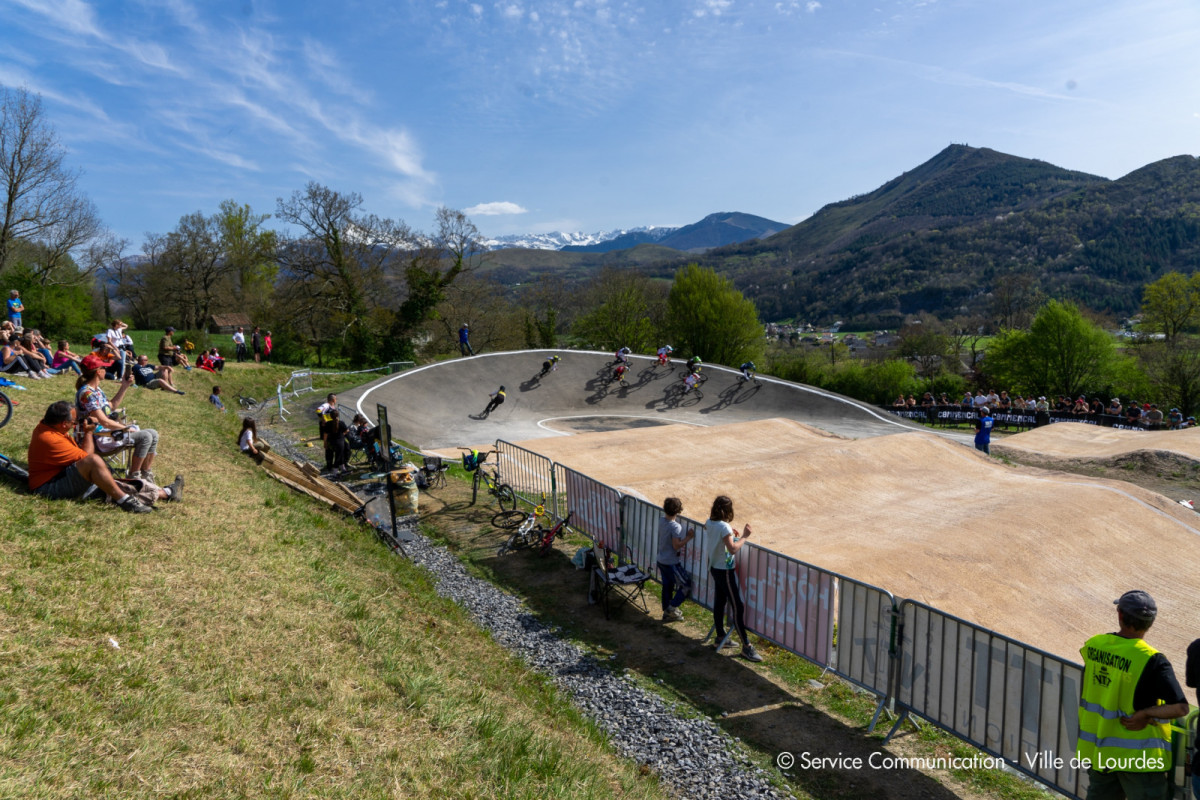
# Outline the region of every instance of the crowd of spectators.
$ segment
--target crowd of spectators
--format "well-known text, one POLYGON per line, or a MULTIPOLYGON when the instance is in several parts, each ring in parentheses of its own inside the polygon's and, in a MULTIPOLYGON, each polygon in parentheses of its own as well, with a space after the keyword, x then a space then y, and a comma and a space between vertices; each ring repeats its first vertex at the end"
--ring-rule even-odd
POLYGON ((1119 398, 1111 398, 1107 404, 1099 397, 1080 396, 1073 399, 1062 394, 1052 400, 1044 396, 1010 396, 1006 390, 1000 392, 979 390, 973 395, 967 391, 959 401, 952 400, 945 392, 937 396, 927 391, 919 400, 913 395, 900 395, 892 404, 893 409, 911 411, 923 411, 931 417, 941 411, 977 412, 986 406, 994 415, 1034 417, 1036 424, 1047 424, 1051 416, 1059 419, 1068 418, 1111 425, 1142 428, 1149 430, 1176 430, 1197 426, 1195 416, 1184 417, 1178 408, 1170 408, 1166 414, 1154 403, 1133 400, 1124 405, 1119 398))

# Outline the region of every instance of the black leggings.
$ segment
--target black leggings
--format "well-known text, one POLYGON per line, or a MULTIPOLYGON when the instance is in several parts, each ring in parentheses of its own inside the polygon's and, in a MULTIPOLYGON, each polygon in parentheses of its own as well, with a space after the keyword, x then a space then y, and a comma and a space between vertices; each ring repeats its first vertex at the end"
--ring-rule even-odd
POLYGON ((13 373, 30 372, 30 368, 22 356, 14 355, 13 360, 7 365, 0 365, 0 373, 4 372, 13 373))
POLYGON ((334 437, 328 440, 325 452, 326 463, 327 469, 346 466, 348 460, 349 450, 347 442, 344 436, 340 437, 334 437))
POLYGON ((725 637, 725 613, 728 602, 732 601, 734 605, 733 623, 740 639, 742 648, 748 648, 750 644, 744 621, 745 607, 740 591, 735 570, 710 568, 710 574, 713 580, 715 593, 713 604, 714 623, 718 643, 725 637))

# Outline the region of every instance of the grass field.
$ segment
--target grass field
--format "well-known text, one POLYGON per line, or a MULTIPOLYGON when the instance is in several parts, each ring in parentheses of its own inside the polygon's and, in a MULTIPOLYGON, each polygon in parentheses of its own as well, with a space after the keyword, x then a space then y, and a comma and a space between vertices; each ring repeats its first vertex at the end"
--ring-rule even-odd
MULTIPOLYGON (((656 779, 612 754, 600 733, 554 692, 550 683, 508 656, 455 605, 436 596, 425 573, 380 547, 372 532, 271 480, 236 450, 237 412, 222 414, 205 401, 212 382, 262 396, 287 377, 287 368, 231 364, 220 378, 193 372, 179 376, 187 397, 133 389, 126 403, 132 416, 162 436, 156 472, 167 481, 178 471, 186 475, 186 500, 138 517, 98 503, 49 502, 0 483, 5 520, 0 537, 0 798, 133 797, 664 797, 656 779)), ((29 382, 9 425, 0 430, 0 451, 23 461, 29 434, 49 402, 73 396, 71 377, 29 382)))

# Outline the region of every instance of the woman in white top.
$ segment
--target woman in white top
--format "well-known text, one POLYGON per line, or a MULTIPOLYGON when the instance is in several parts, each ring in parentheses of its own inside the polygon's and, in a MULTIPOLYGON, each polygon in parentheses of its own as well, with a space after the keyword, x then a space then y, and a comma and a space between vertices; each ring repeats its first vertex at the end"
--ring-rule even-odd
POLYGON ((105 338, 119 356, 119 367, 116 373, 117 376, 123 376, 128 351, 124 349, 126 324, 118 319, 113 319, 110 327, 105 334, 105 338))
POLYGON ((745 525, 740 537, 736 529, 730 525, 734 517, 732 498, 722 495, 715 498, 710 513, 710 517, 705 526, 707 541, 713 543, 710 553, 710 571, 715 591, 713 604, 714 626, 717 645, 725 638, 725 614, 727 604, 732 603, 734 607, 733 621, 742 645, 741 655, 748 660, 757 662, 763 660, 750 643, 744 620, 745 607, 738 584, 735 568, 736 555, 752 532, 749 523, 745 525))

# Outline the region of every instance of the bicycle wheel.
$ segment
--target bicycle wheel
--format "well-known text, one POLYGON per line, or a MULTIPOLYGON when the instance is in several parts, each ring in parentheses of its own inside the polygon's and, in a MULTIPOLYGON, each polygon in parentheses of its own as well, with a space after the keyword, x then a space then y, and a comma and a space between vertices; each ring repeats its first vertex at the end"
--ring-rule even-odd
POLYGON ((11 417, 12 411, 12 401, 2 392, 0 392, 0 427, 6 425, 11 417))
POLYGON ((542 531, 539 553, 540 556, 545 557, 549 555, 553 550, 553 543, 556 537, 560 535, 563 529, 561 527, 542 531))
POLYGON ((503 529, 516 529, 524 522, 527 517, 524 511, 514 510, 502 510, 493 516, 492 523, 495 527, 503 529))
POLYGON ((496 494, 499 506, 503 510, 515 510, 517 507, 517 498, 513 489, 506 484, 499 484, 496 489, 496 494))
POLYGON ((527 547, 533 547, 539 545, 543 532, 542 526, 535 524, 530 520, 528 524, 523 526, 518 532, 521 536, 522 542, 527 547))
POLYGON ((702 373, 698 373, 697 382, 698 385, 703 385, 708 379, 708 374, 700 372, 702 373))
POLYGON ((428 489, 436 489, 445 488, 446 484, 445 471, 439 470, 431 474, 428 480, 428 489))
POLYGON ((497 550, 497 556, 503 556, 513 549, 516 543, 517 538, 517 534, 514 533, 511 537, 504 542, 497 550))

